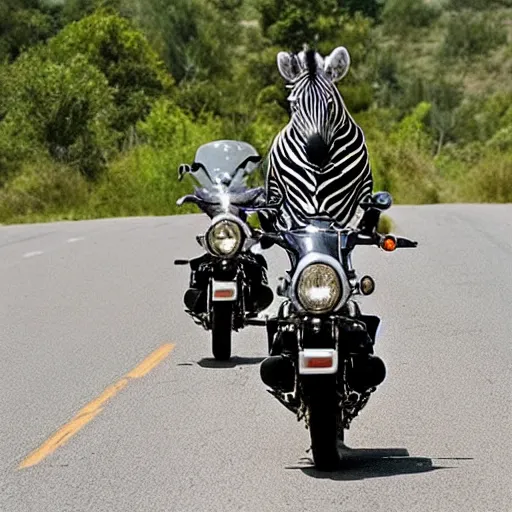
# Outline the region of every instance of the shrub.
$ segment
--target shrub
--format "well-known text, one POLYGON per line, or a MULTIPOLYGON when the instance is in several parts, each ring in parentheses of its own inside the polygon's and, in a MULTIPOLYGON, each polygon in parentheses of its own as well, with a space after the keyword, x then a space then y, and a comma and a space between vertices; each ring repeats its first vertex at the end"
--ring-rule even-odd
POLYGON ((458 184, 460 191, 460 200, 464 201, 481 203, 490 202, 507 203, 512 202, 512 151, 505 152, 489 151, 480 160, 477 164, 466 170, 458 184))
POLYGON ((0 188, 0 222, 23 222, 53 218, 74 218, 81 215, 77 212, 87 205, 89 189, 87 182, 81 175, 69 167, 54 163, 42 157, 36 162, 28 162, 23 164, 19 173, 2 188, 0 188))
POLYGON ((220 137, 222 129, 222 122, 210 115, 206 115, 194 121, 170 99, 162 98, 156 102, 150 114, 145 121, 138 122, 137 131, 143 142, 155 148, 170 151, 176 156, 182 158, 193 158, 193 153, 200 145, 220 137))
POLYGON ((432 141, 425 127, 425 122, 431 107, 428 103, 420 103, 411 114, 403 119, 391 132, 389 136, 373 131, 373 137, 368 139, 370 158, 375 178, 375 189, 389 191, 397 203, 406 203, 415 204, 439 202, 439 182, 436 169, 431 156, 432 141))
POLYGON ((117 109, 112 118, 113 127, 120 133, 126 133, 128 128, 147 115, 154 100, 171 90, 172 80, 168 74, 144 35, 136 29, 130 21, 117 15, 100 10, 89 16, 67 26, 55 37, 49 41, 49 53, 52 59, 61 64, 65 64, 77 55, 82 55, 89 63, 104 74, 110 87, 116 89, 115 102, 117 109))
POLYGON ((54 22, 48 8, 43 4, 39 2, 31 0, 2 0, 0 3, 0 62, 7 61, 12 62, 19 56, 21 52, 51 36, 54 30, 54 22))
POLYGON ((455 134, 459 141, 466 143, 477 141, 483 142, 490 139, 500 130, 505 129, 512 125, 512 92, 499 92, 487 97, 483 96, 473 96, 466 98, 456 113, 455 130, 455 134))
POLYGON ((444 41, 441 48, 441 57, 449 59, 465 59, 467 66, 477 56, 485 56, 499 46, 506 43, 507 39, 506 31, 501 18, 499 19, 491 13, 485 13, 478 15, 470 11, 463 11, 452 15, 449 20, 444 41))
POLYGON ((197 211, 195 207, 189 206, 178 209, 175 203, 180 196, 191 191, 193 182, 187 177, 180 183, 177 178, 177 170, 180 163, 192 163, 196 151, 201 144, 220 138, 222 127, 221 123, 210 116, 194 122, 169 99, 160 99, 155 104, 149 116, 137 125, 138 146, 127 152, 110 165, 108 173, 103 176, 92 194, 88 209, 96 216, 159 215, 197 211))
POLYGON ((411 30, 429 26, 437 20, 441 13, 440 9, 432 4, 428 4, 423 0, 387 0, 382 13, 382 17, 387 31, 395 33, 398 31, 406 32, 411 30))
POLYGON ((35 50, 21 57, 13 67, 10 85, 11 95, 8 102, 8 109, 6 117, 0 126, 0 141, 11 145, 16 155, 20 158, 35 150, 42 150, 59 162, 64 162, 78 168, 85 175, 93 179, 102 170, 113 147, 114 135, 109 125, 113 109, 113 91, 109 88, 104 75, 88 63, 82 55, 75 56, 64 64, 58 64, 47 59, 43 51, 35 50))
POLYGON ((240 1, 178 0, 146 0, 134 2, 133 14, 139 25, 144 27, 146 33, 178 83, 184 80, 207 80, 231 74, 232 60, 240 40, 241 30, 239 15, 240 1))

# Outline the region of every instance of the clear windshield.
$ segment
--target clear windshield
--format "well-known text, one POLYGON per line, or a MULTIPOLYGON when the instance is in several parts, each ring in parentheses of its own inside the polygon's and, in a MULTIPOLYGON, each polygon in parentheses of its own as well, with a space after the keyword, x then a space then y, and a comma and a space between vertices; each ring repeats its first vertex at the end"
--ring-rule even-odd
POLYGON ((210 190, 218 189, 218 185, 223 185, 228 189, 239 187, 245 185, 245 177, 256 169, 259 164, 258 162, 247 161, 250 157, 254 158, 259 156, 254 147, 247 143, 239 141, 227 140, 221 140, 208 143, 200 147, 197 151, 195 156, 194 163, 202 165, 204 169, 200 167, 191 173, 201 186, 210 190))

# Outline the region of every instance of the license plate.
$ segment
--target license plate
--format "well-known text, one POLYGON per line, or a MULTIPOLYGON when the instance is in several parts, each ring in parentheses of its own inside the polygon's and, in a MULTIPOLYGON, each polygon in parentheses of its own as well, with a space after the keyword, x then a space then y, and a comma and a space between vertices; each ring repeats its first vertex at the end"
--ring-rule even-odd
POLYGON ((337 350, 333 349, 305 349, 299 352, 299 374, 303 375, 326 374, 333 374, 337 372, 338 368, 338 357, 337 350))
POLYGON ((220 281, 212 280, 212 301, 235 301, 237 298, 237 294, 238 290, 236 281, 220 281))

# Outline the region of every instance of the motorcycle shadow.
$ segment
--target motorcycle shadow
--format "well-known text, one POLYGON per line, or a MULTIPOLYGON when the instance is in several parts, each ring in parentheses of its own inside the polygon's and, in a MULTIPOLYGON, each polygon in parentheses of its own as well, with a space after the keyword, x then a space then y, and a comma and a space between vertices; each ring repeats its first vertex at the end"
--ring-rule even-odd
POLYGON ((448 469, 448 467, 434 465, 432 459, 425 457, 411 457, 407 449, 402 448, 390 449, 353 449, 345 446, 340 449, 341 461, 339 468, 332 472, 324 472, 316 470, 310 457, 301 458, 301 465, 293 466, 286 469, 299 469, 305 474, 314 478, 342 481, 361 480, 367 479, 429 472, 441 469, 448 469))
POLYGON ((200 367, 210 369, 225 369, 234 368, 240 366, 255 365, 261 363, 266 357, 243 357, 233 356, 230 360, 226 361, 219 361, 213 358, 203 358, 196 362, 200 367))

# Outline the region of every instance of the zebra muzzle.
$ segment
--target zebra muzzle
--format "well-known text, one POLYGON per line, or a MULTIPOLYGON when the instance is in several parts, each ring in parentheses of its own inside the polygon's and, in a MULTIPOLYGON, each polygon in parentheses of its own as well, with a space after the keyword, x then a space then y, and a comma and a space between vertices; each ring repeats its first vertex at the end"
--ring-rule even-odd
POLYGON ((308 160, 315 165, 322 167, 326 162, 328 158, 329 152, 329 147, 322 137, 319 133, 315 133, 308 138, 305 149, 308 160))

